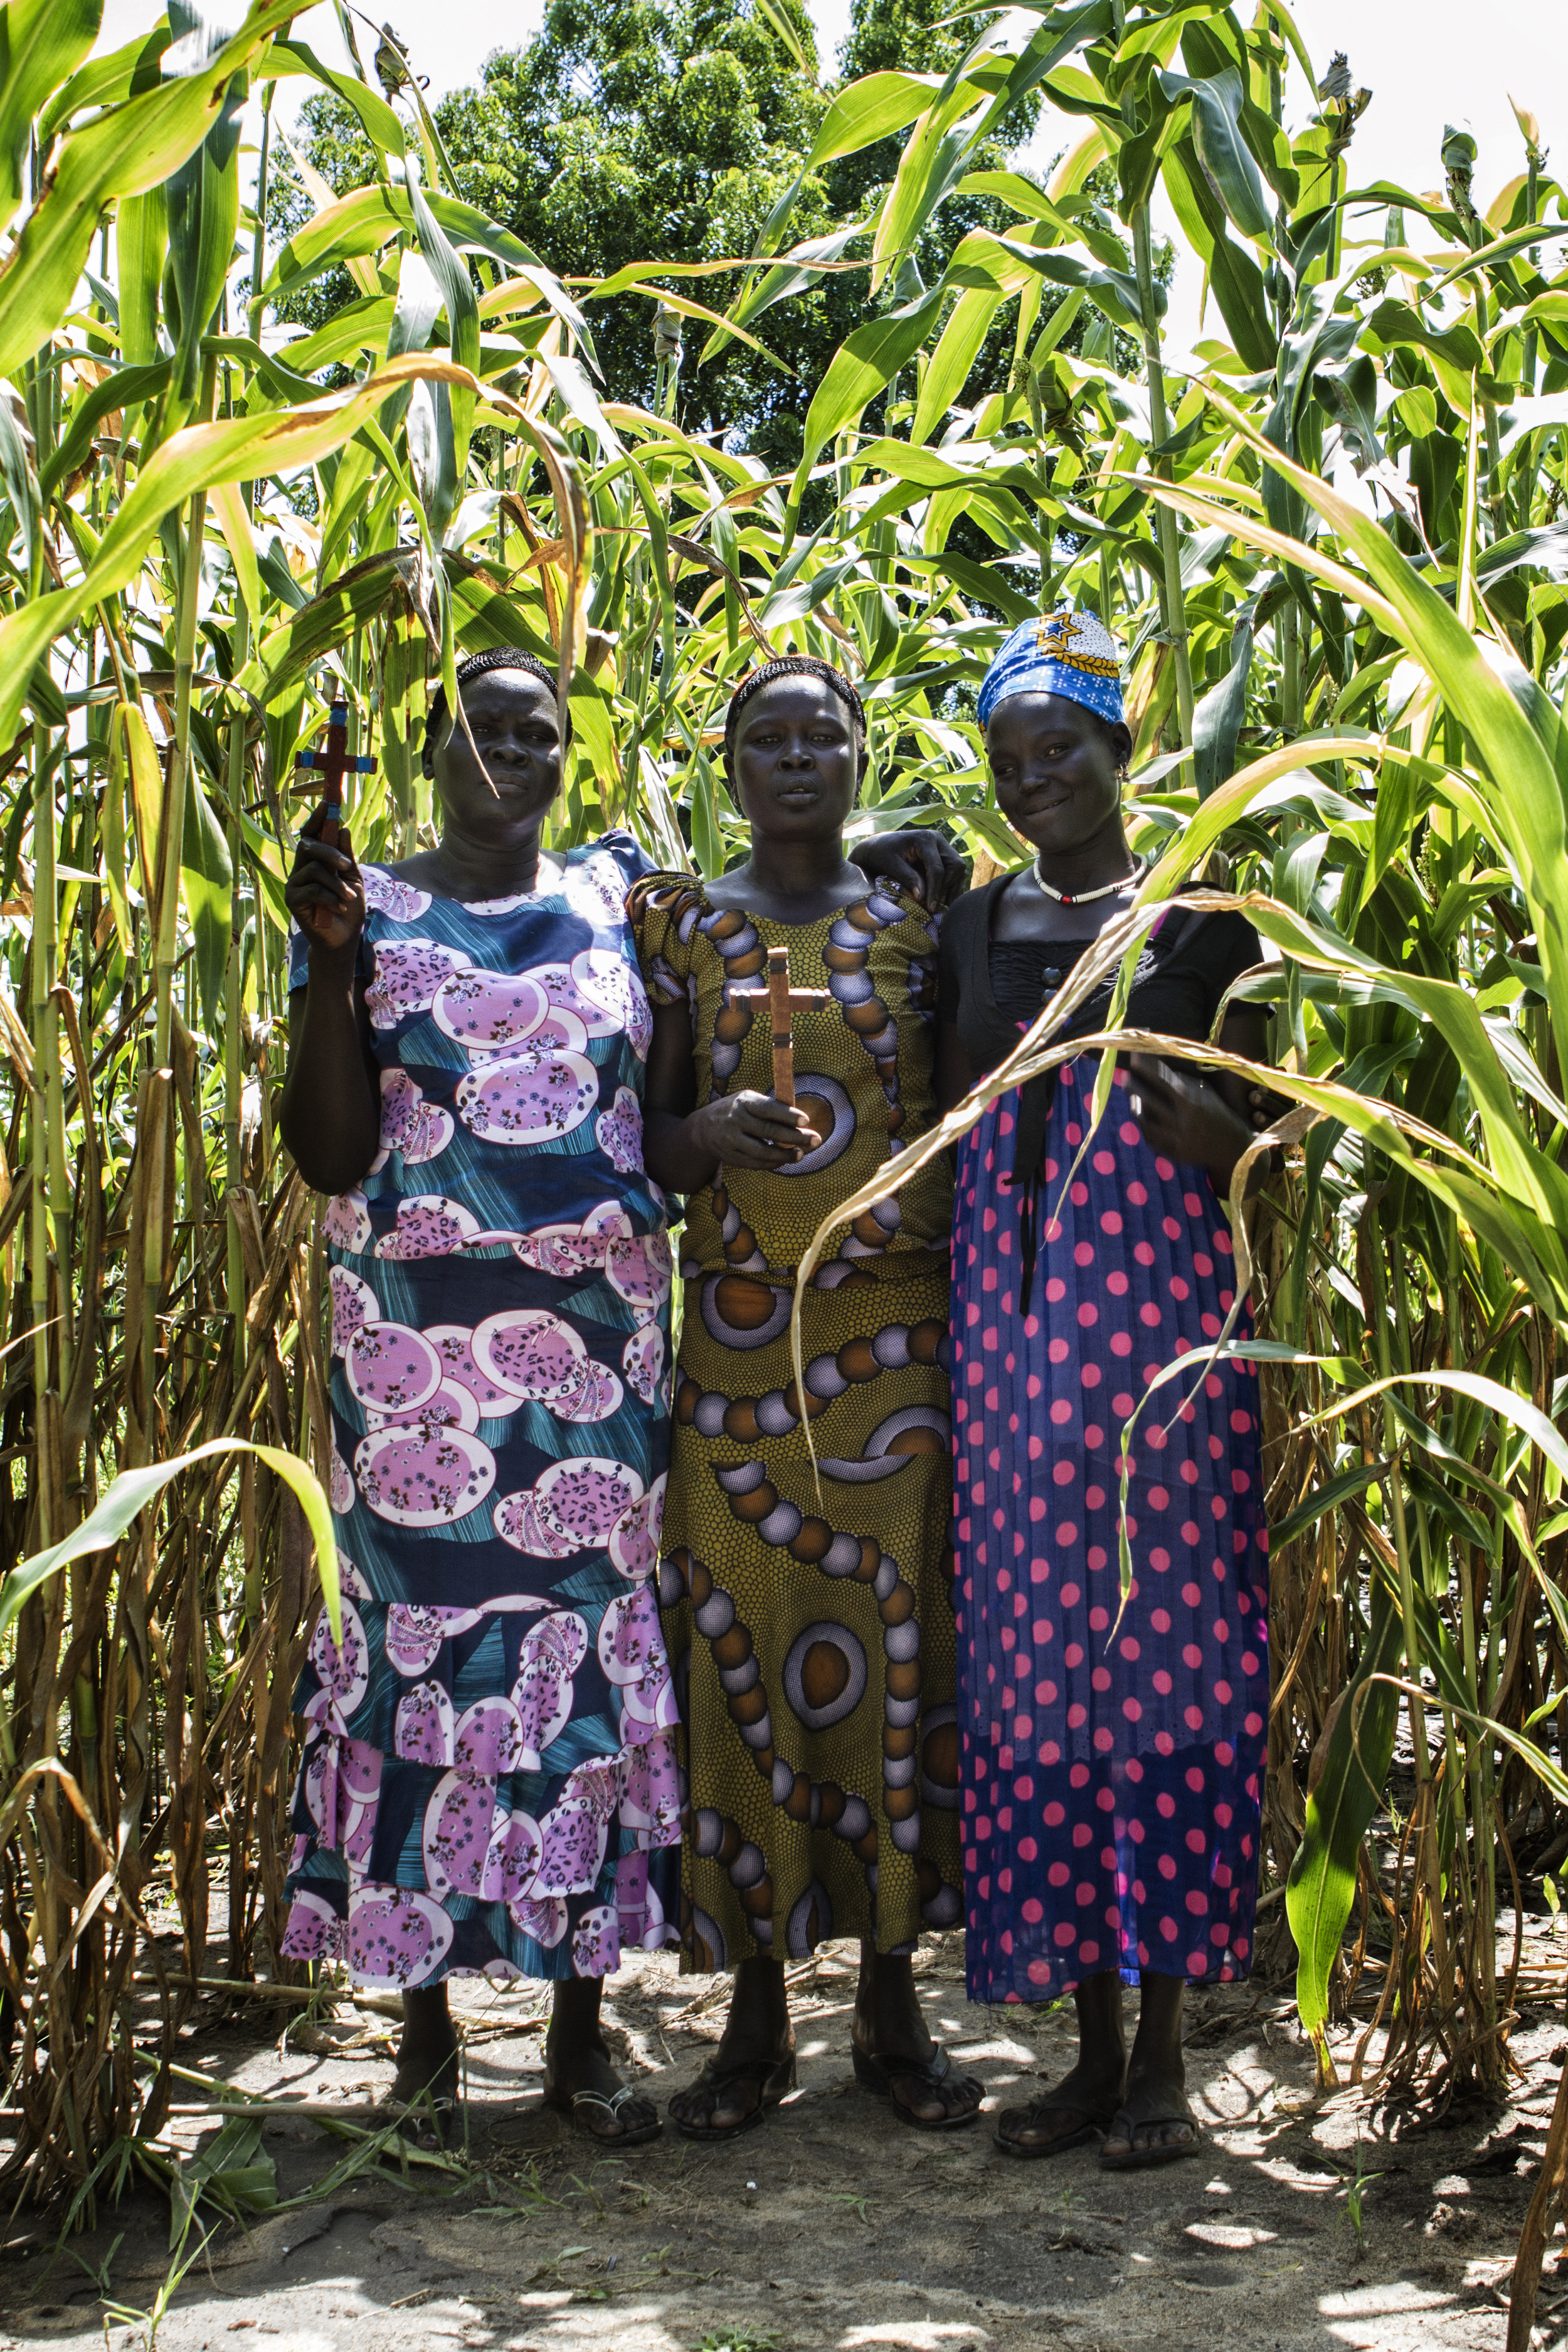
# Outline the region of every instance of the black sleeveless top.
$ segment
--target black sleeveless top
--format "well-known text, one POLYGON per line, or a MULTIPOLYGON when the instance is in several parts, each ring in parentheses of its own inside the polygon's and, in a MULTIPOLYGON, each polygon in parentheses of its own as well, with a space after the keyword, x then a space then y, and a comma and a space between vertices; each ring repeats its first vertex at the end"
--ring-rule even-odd
MULTIPOLYGON (((996 941, 990 937, 998 899, 1014 876, 1006 873, 960 898, 943 916, 939 952, 938 1019, 953 1023, 975 1078, 1002 1062, 1093 941, 996 941)), ((1262 961, 1261 942, 1254 927, 1233 909, 1202 915, 1179 907, 1169 911, 1146 940, 1136 968, 1123 1025, 1197 1040, 1207 1038, 1226 991, 1236 978, 1262 961)), ((1026 1083, 1019 1108, 1013 1180, 1026 1181, 1038 1173, 1055 1090, 1055 1072, 1026 1083)), ((1065 1034, 1089 1034, 1104 1025, 1116 977, 1114 969, 1078 1010, 1065 1034)))

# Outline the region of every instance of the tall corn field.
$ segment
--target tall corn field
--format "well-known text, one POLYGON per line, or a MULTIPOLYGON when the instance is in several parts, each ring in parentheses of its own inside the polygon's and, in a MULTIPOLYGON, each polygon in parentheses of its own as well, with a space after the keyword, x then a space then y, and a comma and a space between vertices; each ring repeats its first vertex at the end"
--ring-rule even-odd
POLYGON ((289 1975, 277 1953, 293 1754, 289 1704, 324 1564, 330 1455, 318 1223, 274 1131, 288 1017, 282 887, 301 810, 295 762, 346 702, 359 856, 395 857, 432 836, 417 753, 427 695, 464 652, 516 642, 559 664, 573 725, 556 844, 627 823, 660 864, 721 872, 742 837, 716 753, 731 683, 763 652, 808 648, 855 674, 871 716, 862 827, 941 824, 984 871, 1021 855, 989 792, 973 694, 1000 635, 1044 603, 1100 610, 1130 648, 1133 839, 1154 861, 1145 908, 1188 884, 1243 898, 1271 957, 1245 990, 1271 1005, 1285 1145, 1250 1242, 1268 1406, 1274 1694, 1263 1866, 1267 1964, 1290 1969, 1323 2079, 1446 2095, 1506 2079, 1522 1885, 1568 1859, 1568 739, 1558 712, 1568 616, 1568 203, 1527 113, 1511 155, 1434 129, 1433 194, 1379 178, 1375 110, 1342 60, 1310 59, 1286 9, 1072 0, 986 23, 947 78, 880 72, 830 93, 811 167, 900 137, 897 173, 843 237, 795 241, 788 197, 726 275, 668 254, 596 283, 571 279, 463 200, 414 80, 397 99, 289 39, 293 0, 258 5, 232 33, 176 1, 119 53, 97 57, 98 0, 9 0, 0 17, 0 2012, 12 2196, 80 2188, 115 2143, 161 2129, 179 2029, 204 1976, 289 1975), (864 320, 800 398, 803 453, 791 477, 682 424, 682 351, 768 342, 770 315, 833 269, 859 272, 864 320), (278 250, 264 238, 274 116, 314 86, 353 108, 376 172, 350 192, 310 182, 315 215, 278 250), (603 394, 595 308, 629 292, 658 311, 658 369, 638 406, 603 394), (973 165, 1009 109, 1040 91, 1080 132, 1045 179, 973 165), (1168 347, 1151 204, 1163 189, 1205 308, 1196 352, 1168 347), (999 199, 1011 225, 965 234, 929 287, 910 253, 954 192, 999 199), (354 296, 309 335, 279 331, 278 308, 343 268, 354 296), (1015 352, 1005 388, 965 402, 977 353, 1000 327, 1015 352))

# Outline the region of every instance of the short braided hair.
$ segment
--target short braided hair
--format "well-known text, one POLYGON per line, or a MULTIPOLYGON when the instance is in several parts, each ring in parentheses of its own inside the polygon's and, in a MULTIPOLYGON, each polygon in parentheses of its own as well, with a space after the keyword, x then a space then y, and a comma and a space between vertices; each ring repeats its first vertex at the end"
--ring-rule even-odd
POLYGON ((726 757, 732 759, 736 731, 741 712, 756 693, 781 677, 798 676, 811 677, 828 686, 848 710, 863 743, 868 727, 862 699, 849 678, 825 660, 805 655, 789 655, 774 658, 747 675, 733 692, 727 709, 724 730, 726 757))
MULTIPOLYGON (((457 667, 456 676, 459 691, 469 679, 501 667, 521 669, 538 678, 558 700, 558 676, 541 658, 522 647, 499 646, 483 650, 465 658, 457 667)), ((423 759, 431 760, 450 713, 444 685, 438 685, 427 709, 423 745, 423 759)))

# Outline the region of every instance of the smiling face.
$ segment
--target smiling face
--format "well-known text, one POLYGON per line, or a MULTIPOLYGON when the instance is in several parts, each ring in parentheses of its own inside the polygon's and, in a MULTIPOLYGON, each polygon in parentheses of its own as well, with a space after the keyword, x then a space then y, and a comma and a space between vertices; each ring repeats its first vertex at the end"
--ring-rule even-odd
POLYGON ((1025 692, 1006 698, 993 712, 986 731, 986 749, 999 806, 1016 830, 1043 852, 1046 859, 1122 842, 1119 768, 1131 753, 1131 739, 1125 726, 1109 727, 1089 709, 1063 696, 1025 692))
POLYGON ((769 840, 786 842, 828 837, 840 834, 854 806, 867 759, 866 749, 848 708, 825 681, 807 675, 785 675, 759 690, 742 706, 726 765, 735 800, 752 827, 754 845, 769 840))
POLYGON ((473 748, 458 723, 425 760, 425 774, 433 777, 441 807, 443 832, 500 853, 515 850, 536 834, 561 785, 561 740, 556 701, 548 686, 527 670, 500 667, 480 673, 461 687, 462 701, 473 739, 473 748))

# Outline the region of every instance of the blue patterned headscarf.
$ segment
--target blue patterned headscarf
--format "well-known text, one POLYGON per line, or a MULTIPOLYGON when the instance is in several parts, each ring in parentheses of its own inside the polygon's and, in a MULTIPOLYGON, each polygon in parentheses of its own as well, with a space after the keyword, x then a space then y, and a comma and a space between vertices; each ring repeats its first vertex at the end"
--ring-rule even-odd
POLYGON ((1109 723, 1125 723, 1121 680, 1121 649, 1097 615, 1066 607, 1021 624, 1005 640, 987 672, 979 695, 978 716, 983 729, 998 703, 1024 692, 1061 696, 1085 706, 1109 723))

